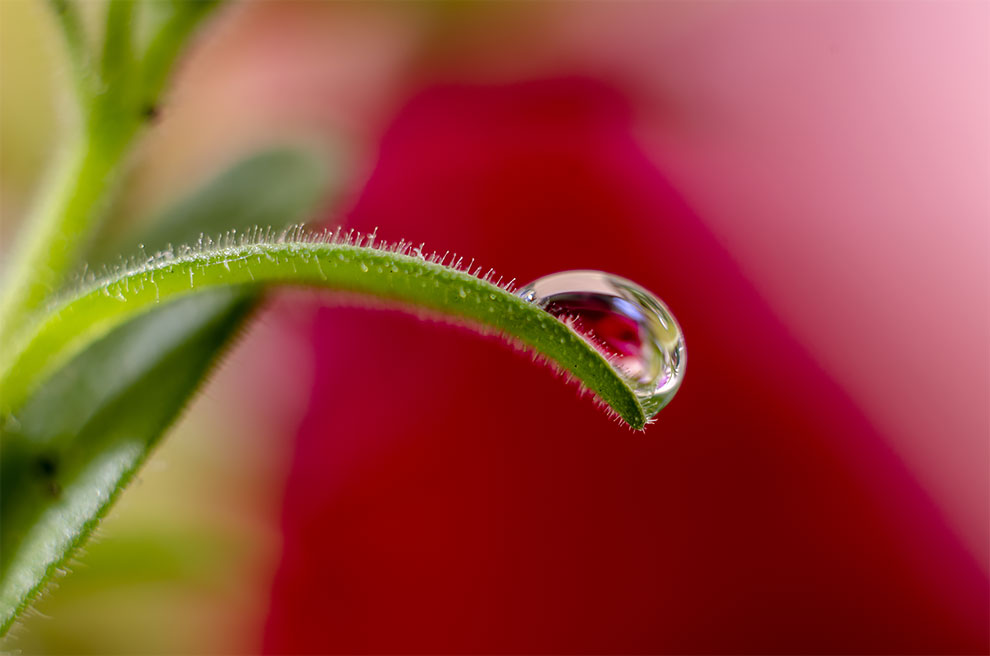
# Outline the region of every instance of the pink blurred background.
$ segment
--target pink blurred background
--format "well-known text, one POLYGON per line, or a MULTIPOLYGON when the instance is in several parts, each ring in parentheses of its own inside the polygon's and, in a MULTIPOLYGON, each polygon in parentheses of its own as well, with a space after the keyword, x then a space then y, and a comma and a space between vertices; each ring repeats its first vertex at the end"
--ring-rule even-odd
MULTIPOLYGON (((276 301, 157 458, 172 463, 124 501, 94 550, 134 525, 143 503, 188 485, 189 468, 223 461, 204 519, 182 502, 160 512, 181 531, 222 520, 236 549, 207 595, 194 571, 174 596, 195 599, 205 620, 146 632, 162 651, 893 652, 986 652, 990 558, 988 316, 990 200, 990 5, 980 2, 354 4, 285 2, 232 5, 209 27, 183 69, 160 125, 150 134, 117 214, 127 217, 159 205, 255 146, 285 140, 317 144, 333 157, 344 192, 330 202, 324 219, 471 255, 520 280, 561 268, 602 267, 644 282, 666 300, 685 327, 692 362, 682 393, 644 436, 617 429, 560 382, 492 342, 388 313, 337 308, 319 295, 292 292, 276 301)), ((49 103, 29 65, 4 55, 3 176, 5 223, 13 223, 52 137, 18 128, 24 105, 49 103)), ((128 636, 82 639, 61 622, 72 600, 50 621, 30 623, 23 638, 97 652, 128 651, 128 636)), ((44 17, 4 4, 4 24, 33 26, 44 44, 44 17)), ((145 606, 164 625, 181 611, 145 606)))

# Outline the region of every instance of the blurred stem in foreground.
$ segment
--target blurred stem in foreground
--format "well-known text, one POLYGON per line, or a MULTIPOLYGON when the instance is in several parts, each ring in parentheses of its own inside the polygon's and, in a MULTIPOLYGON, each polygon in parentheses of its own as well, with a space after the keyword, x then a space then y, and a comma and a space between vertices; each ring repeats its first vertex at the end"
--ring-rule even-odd
POLYGON ((99 68, 93 66, 93 53, 76 5, 69 0, 49 0, 68 56, 81 119, 66 139, 55 169, 39 190, 34 209, 23 223, 24 228, 11 254, 0 294, 0 348, 8 347, 10 338, 62 283, 110 203, 131 147, 143 126, 156 115, 161 91, 174 64, 195 29, 217 2, 171 2, 169 13, 155 27, 144 49, 136 45, 133 38, 135 21, 144 4, 124 0, 107 2, 106 21, 99 68))

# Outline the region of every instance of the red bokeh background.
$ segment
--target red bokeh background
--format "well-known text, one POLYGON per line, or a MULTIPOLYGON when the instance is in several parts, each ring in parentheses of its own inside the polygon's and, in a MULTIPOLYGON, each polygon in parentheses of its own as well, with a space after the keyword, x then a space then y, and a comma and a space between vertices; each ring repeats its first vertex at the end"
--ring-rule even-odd
POLYGON ((618 426, 548 373, 490 340, 396 314, 342 309, 323 310, 312 327, 316 377, 307 416, 298 434, 283 512, 284 548, 264 643, 268 652, 421 652, 930 653, 986 651, 987 579, 874 428, 785 328, 707 229, 635 142, 625 99, 607 85, 582 78, 500 85, 448 85, 426 89, 405 106, 386 133, 373 174, 347 218, 348 226, 467 253, 525 279, 568 268, 600 268, 635 280, 658 293, 673 310, 687 335, 689 366, 684 388, 644 435, 618 426))

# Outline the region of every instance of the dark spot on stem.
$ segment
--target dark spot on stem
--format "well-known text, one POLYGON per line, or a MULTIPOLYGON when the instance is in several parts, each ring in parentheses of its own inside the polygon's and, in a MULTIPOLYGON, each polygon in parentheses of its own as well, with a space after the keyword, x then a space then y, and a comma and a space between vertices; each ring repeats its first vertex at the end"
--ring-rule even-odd
POLYGON ((159 106, 155 104, 149 104, 144 106, 141 112, 143 118, 148 121, 153 121, 157 119, 160 115, 161 111, 159 106))
POLYGON ((46 455, 38 458, 37 463, 37 468, 42 477, 49 478, 53 477, 57 472, 57 460, 51 456, 46 455))
POLYGON ((50 455, 42 455, 36 461, 36 469, 41 479, 44 491, 51 497, 57 498, 61 495, 62 487, 55 479, 58 469, 58 462, 56 456, 50 455))

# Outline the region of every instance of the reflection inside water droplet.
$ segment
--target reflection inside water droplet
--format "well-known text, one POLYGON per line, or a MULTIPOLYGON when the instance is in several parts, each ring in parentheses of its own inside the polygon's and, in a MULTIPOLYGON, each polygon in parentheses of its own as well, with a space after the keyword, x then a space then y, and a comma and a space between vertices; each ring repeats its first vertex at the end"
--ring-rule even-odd
POLYGON ((686 351, 680 327, 668 309, 656 296, 629 280, 599 271, 580 270, 556 273, 538 279, 520 289, 517 294, 526 301, 534 303, 552 315, 570 324, 575 331, 584 336, 609 359, 636 394, 648 416, 654 415, 667 404, 677 391, 683 378, 686 364, 686 351))

